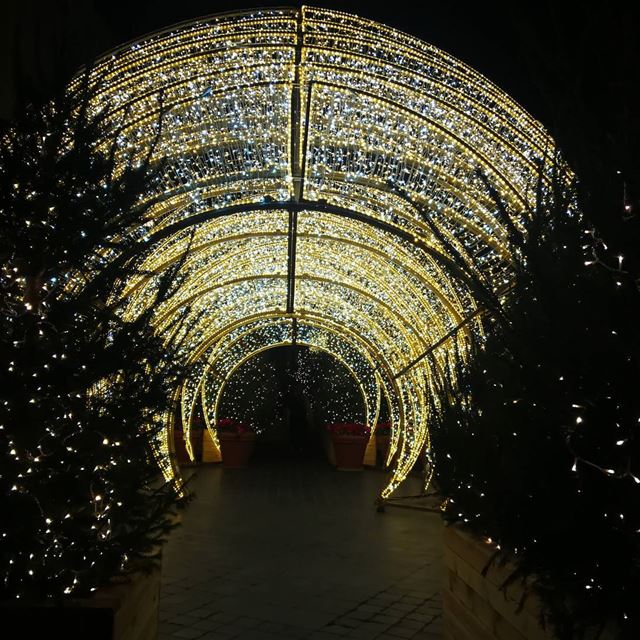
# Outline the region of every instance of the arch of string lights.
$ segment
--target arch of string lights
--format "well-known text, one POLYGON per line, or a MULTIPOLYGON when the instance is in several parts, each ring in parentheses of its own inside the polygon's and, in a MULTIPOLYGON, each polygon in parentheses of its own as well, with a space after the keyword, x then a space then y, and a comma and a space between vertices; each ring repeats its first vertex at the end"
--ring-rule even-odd
MULTIPOLYGON (((140 233, 154 245, 143 267, 156 275, 184 258, 178 295, 155 311, 157 331, 168 331, 176 314, 187 309, 191 320, 182 324, 184 359, 193 364, 193 375, 178 393, 186 432, 199 401, 211 430, 225 381, 243 362, 260 351, 281 344, 305 344, 324 349, 345 363, 360 383, 368 424, 375 430, 381 398, 387 398, 392 421, 391 474, 381 498, 389 498, 422 453, 432 470, 429 431, 430 366, 442 364, 447 351, 471 332, 482 333, 479 303, 459 261, 498 290, 510 282, 506 227, 497 210, 493 189, 512 213, 512 223, 519 226, 534 193, 539 164, 554 145, 540 124, 492 83, 456 59, 430 45, 378 23, 336 11, 307 7, 260 10, 206 17, 155 33, 106 55, 90 72, 98 87, 96 105, 117 130, 120 153, 143 155, 157 134, 162 111, 162 133, 154 154, 166 162, 162 180, 142 198, 152 203, 140 233)), ((144 304, 157 284, 158 276, 139 276, 127 289, 130 314, 144 304)), ((175 472, 170 462, 171 439, 167 433, 161 447, 167 476, 175 472)))

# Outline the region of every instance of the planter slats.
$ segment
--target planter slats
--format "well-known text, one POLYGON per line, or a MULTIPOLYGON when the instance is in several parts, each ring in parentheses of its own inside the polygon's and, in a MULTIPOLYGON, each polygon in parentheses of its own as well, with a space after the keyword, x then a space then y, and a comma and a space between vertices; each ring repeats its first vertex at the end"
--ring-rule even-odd
POLYGON ((495 640, 495 636, 488 630, 483 627, 478 625, 477 620, 464 604, 459 601, 448 589, 443 590, 443 609, 445 612, 443 629, 445 640, 495 640))
POLYGON ((155 575, 146 576, 140 580, 135 590, 131 592, 128 598, 116 612, 114 627, 114 638, 121 640, 153 640, 157 637, 158 616, 160 592, 160 571, 156 570, 155 575))
POLYGON ((483 594, 476 591, 453 572, 449 572, 448 579, 448 592, 466 611, 467 615, 471 616, 474 623, 474 631, 482 630, 487 632, 491 638, 502 640, 538 640, 537 636, 522 632, 515 626, 509 622, 508 617, 510 612, 485 590, 483 594))
POLYGON ((547 629, 543 629, 539 623, 540 601, 534 593, 525 598, 523 609, 518 613, 519 604, 526 587, 519 582, 515 582, 502 591, 501 586, 513 571, 513 565, 492 565, 484 577, 482 572, 494 553, 493 548, 457 527, 453 526, 444 529, 444 558, 447 569, 444 590, 445 606, 444 611, 445 629, 450 628, 451 634, 444 636, 451 639, 466 638, 458 627, 470 633, 469 638, 489 638, 493 640, 554 640, 554 635, 547 629), (452 635, 457 628, 458 636, 452 635))
POLYGON ((156 640, 158 631, 158 608, 160 592, 160 568, 147 575, 138 574, 128 582, 102 588, 91 598, 67 601, 64 607, 55 606, 47 602, 18 604, 4 603, 0 608, 3 624, 3 631, 8 633, 7 638, 12 638, 11 631, 18 638, 61 637, 69 640, 156 640))
MULTIPOLYGON (((508 617, 512 615, 512 611, 518 608, 523 592, 523 587, 517 583, 511 584, 503 591, 500 586, 510 573, 505 567, 491 567, 486 576, 451 550, 445 547, 444 553, 446 566, 456 575, 471 588, 493 603, 495 600, 495 606, 499 608, 505 602, 503 615, 508 617)), ((532 624, 538 625, 540 610, 540 605, 536 596, 530 594, 526 599, 520 615, 525 620, 532 619, 532 624)))

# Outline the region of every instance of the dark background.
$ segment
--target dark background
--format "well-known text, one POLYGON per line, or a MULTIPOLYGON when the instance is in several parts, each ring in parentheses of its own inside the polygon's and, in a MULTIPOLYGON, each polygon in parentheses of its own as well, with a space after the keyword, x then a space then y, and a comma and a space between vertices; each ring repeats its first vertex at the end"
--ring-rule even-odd
MULTIPOLYGON (((622 2, 561 3, 556 0, 502 3, 492 2, 391 2, 376 4, 364 2, 335 2, 316 0, 315 5, 356 13, 411 33, 455 55, 499 85, 546 125, 581 179, 586 211, 616 248, 626 252, 631 267, 638 250, 638 203, 640 164, 640 112, 638 96, 640 83, 639 9, 625 8, 622 2), (633 206, 625 222, 624 204, 633 206)), ((73 0, 3 0, 0 9, 0 117, 10 118, 25 98, 44 97, 67 79, 79 66, 114 46, 179 21, 218 12, 261 6, 275 6, 274 2, 241 1, 157 0, 104 2, 73 0)))

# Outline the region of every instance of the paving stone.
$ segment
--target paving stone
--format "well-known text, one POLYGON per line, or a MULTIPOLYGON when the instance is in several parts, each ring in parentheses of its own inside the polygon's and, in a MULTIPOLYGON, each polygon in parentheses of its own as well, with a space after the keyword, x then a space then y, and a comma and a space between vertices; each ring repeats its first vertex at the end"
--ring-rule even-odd
POLYGON ((186 640, 192 640, 200 637, 204 634, 204 630, 193 628, 188 627, 185 627, 173 632, 172 635, 175 638, 180 638, 186 640))
POLYGON ((417 630, 415 629, 399 626, 393 627, 387 630, 386 633, 397 638, 412 638, 416 634, 417 630))
POLYGON ((386 612, 382 614, 378 614, 371 619, 375 622, 390 625, 396 623, 399 619, 398 617, 387 614, 386 612))
POLYGON ((239 640, 273 640, 277 637, 273 635, 273 634, 256 629, 246 629, 248 630, 241 631, 238 635, 233 637, 239 640))
POLYGON ((398 612, 400 615, 405 616, 409 613, 415 611, 416 609, 415 605, 402 604, 402 602, 398 602, 393 604, 382 612, 390 614, 398 612))
POLYGON ((388 628, 388 625, 374 622, 368 622, 350 631, 347 637, 352 638, 359 638, 363 639, 376 638, 388 628))
POLYGON ((362 621, 366 621, 372 618, 372 616, 376 614, 378 610, 370 611, 357 609, 349 613, 349 617, 362 621))
POLYGON ((209 618, 204 618, 190 626, 196 628, 201 629, 205 631, 211 631, 217 629, 221 627, 223 623, 218 620, 213 619, 209 618))
POLYGON ((368 600, 368 602, 357 607, 356 611, 363 613, 375 614, 379 613, 382 607, 372 604, 368 600))
POLYGON ((212 606, 203 606, 196 609, 190 610, 187 614, 200 619, 208 617, 218 611, 212 606))
POLYGON ((174 631, 181 630, 182 626, 173 622, 161 621, 158 626, 159 632, 169 634, 173 633, 174 631))
POLYGON ((187 603, 189 601, 189 597, 188 593, 184 592, 178 592, 161 598, 161 604, 183 603, 187 603))
POLYGON ((239 617, 232 623, 236 626, 242 628, 252 628, 258 626, 262 621, 258 619, 250 617, 239 617))
POLYGON ((390 594, 382 593, 384 594, 379 594, 373 597, 368 603, 376 605, 380 604, 389 606, 388 605, 399 600, 401 596, 394 594, 390 594))
POLYGON ((308 630, 295 627, 291 626, 286 626, 283 630, 278 633, 276 637, 297 638, 306 638, 307 634, 309 633, 308 630))
POLYGON ((286 616, 286 621, 297 627, 305 628, 315 630, 320 629, 330 622, 330 616, 323 612, 308 610, 302 610, 298 609, 289 611, 286 616))
POLYGON ((428 629, 431 630, 441 630, 443 626, 442 617, 440 616, 433 619, 428 625, 428 629))
POLYGON ((280 632, 285 629, 285 625, 269 621, 264 621, 259 624, 259 629, 269 633, 274 633, 280 632))
POLYGON ((413 589, 408 591, 406 595, 410 596, 415 597, 423 601, 427 600, 433 597, 432 593, 423 589, 413 589))
POLYGON ((343 636, 347 634, 351 629, 350 627, 343 626, 339 624, 330 624, 323 628, 322 630, 334 636, 343 636))
POLYGON ((174 616, 170 621, 171 622, 179 625, 184 627, 188 627, 202 620, 202 618, 197 617, 187 614, 182 613, 174 616))
POLYGON ((334 617, 345 614, 353 610, 355 608, 349 605, 345 606, 344 602, 337 600, 323 598, 319 598, 319 601, 314 604, 314 607, 319 611, 323 611, 333 613, 334 617))
POLYGON ((336 621, 339 626, 345 627, 350 629, 355 628, 361 625, 363 621, 361 619, 348 615, 349 616, 344 616, 340 618, 336 621))
POLYGON ((404 618, 399 625, 400 627, 409 629, 413 629, 416 631, 420 630, 426 625, 422 622, 421 622, 407 618, 404 618))
POLYGON ((231 622, 237 619, 238 615, 234 613, 224 612, 218 612, 211 615, 209 619, 218 621, 222 624, 231 622))
POLYGON ((225 633, 231 636, 235 636, 247 629, 236 625, 235 621, 230 623, 224 624, 213 630, 219 633, 225 633))
POLYGON ((196 640, 231 640, 231 638, 235 638, 236 636, 235 634, 231 634, 224 632, 214 630, 214 631, 207 632, 196 640))
POLYGON ((411 620, 419 622, 424 625, 430 622, 434 619, 435 615, 427 613, 411 612, 406 616, 405 620, 411 620))

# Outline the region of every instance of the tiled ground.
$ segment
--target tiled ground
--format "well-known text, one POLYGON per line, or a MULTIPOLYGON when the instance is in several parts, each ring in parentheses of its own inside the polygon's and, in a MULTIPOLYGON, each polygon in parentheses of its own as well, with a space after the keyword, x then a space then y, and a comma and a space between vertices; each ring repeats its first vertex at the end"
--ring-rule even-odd
MULTIPOLYGON (((324 463, 283 461, 276 464, 258 464, 246 470, 224 470, 214 467, 200 468, 192 486, 198 496, 183 514, 183 526, 174 533, 164 552, 160 640, 193 639, 208 640, 232 638, 246 639, 305 638, 317 639, 368 638, 393 639, 410 638, 434 640, 441 637, 440 577, 441 573, 441 525, 438 515, 403 509, 390 509, 378 514, 372 504, 385 475, 376 471, 338 473, 324 463)), ((411 479, 404 490, 415 494, 418 481, 411 479)))

